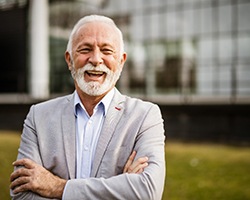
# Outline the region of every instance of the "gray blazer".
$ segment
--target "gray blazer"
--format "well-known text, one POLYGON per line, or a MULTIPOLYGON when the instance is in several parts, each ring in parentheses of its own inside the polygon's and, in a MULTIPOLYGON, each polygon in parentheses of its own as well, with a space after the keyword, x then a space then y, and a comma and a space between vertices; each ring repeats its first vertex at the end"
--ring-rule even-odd
MULTIPOLYGON (((161 198, 164 186, 165 175, 164 134, 163 122, 158 105, 121 95, 115 88, 115 94, 108 110, 98 142, 91 174, 91 178, 85 179, 76 179, 76 143, 74 105, 74 94, 58 98, 32 106, 25 120, 20 146, 18 153, 18 158, 29 158, 40 164, 59 177, 69 180, 64 191, 64 195, 65 199, 73 200, 88 199, 92 200, 101 199, 122 199, 126 200, 143 199, 141 200, 153 199, 157 200, 161 198), (122 174, 123 169, 128 158, 133 150, 137 151, 137 157, 149 156, 149 166, 145 168, 144 172, 140 174, 122 174)), ((11 194, 14 199, 45 199, 31 192, 27 192, 16 195, 11 194)))

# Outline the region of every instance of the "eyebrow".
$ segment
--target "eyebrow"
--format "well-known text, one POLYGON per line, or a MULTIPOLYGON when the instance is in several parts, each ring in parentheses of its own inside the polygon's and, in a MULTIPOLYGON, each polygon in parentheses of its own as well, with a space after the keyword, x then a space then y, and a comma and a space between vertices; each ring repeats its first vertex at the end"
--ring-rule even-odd
MULTIPOLYGON (((86 42, 79 44, 77 47, 77 49, 87 46, 88 47, 93 47, 94 45, 93 44, 88 42, 86 42)), ((102 44, 101 45, 100 47, 99 45, 97 46, 101 48, 105 47, 109 47, 113 49, 114 50, 117 48, 113 47, 115 46, 109 43, 106 42, 102 44)))

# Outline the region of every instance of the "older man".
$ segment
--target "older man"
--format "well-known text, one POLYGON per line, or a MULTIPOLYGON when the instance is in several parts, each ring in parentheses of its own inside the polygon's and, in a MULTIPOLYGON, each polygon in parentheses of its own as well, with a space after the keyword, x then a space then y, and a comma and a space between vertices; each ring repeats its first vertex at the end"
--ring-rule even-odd
POLYGON ((122 95, 114 86, 119 78, 126 59, 121 31, 117 27, 111 19, 103 16, 91 15, 83 18, 75 25, 70 36, 65 57, 75 83, 75 93, 32 106, 25 121, 17 160, 13 163, 15 169, 11 176, 11 194, 14 199, 45 199, 50 198, 65 199, 130 199, 161 199, 164 183, 165 174, 164 135, 163 122, 160 111, 157 105, 122 95))

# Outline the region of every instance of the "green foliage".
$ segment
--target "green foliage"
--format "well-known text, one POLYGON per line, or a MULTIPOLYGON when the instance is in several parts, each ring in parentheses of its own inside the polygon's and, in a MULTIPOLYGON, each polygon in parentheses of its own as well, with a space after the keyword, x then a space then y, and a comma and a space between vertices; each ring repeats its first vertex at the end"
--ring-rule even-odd
MULTIPOLYGON (((218 200, 245 200, 250 199, 250 189, 249 185, 250 181, 250 176, 249 172, 250 166, 250 147, 235 147, 222 145, 208 144, 185 144, 177 142, 168 142, 166 145, 167 171, 167 175, 164 193, 163 200, 218 200)), ((12 163, 16 158, 20 139, 20 134, 0 131, 0 200, 9 200, 9 178, 10 174, 13 170, 12 163)))

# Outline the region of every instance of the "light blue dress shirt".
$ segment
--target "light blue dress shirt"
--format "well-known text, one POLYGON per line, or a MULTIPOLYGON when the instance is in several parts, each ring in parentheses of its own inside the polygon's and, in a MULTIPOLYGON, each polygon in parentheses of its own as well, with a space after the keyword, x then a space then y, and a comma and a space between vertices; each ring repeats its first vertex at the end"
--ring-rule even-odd
POLYGON ((97 142, 103 125, 104 119, 114 94, 114 88, 95 106, 92 116, 89 116, 86 110, 81 102, 79 96, 75 90, 75 98, 74 100, 76 120, 76 151, 77 159, 76 178, 86 178, 90 177, 90 175, 94 158, 97 142))

